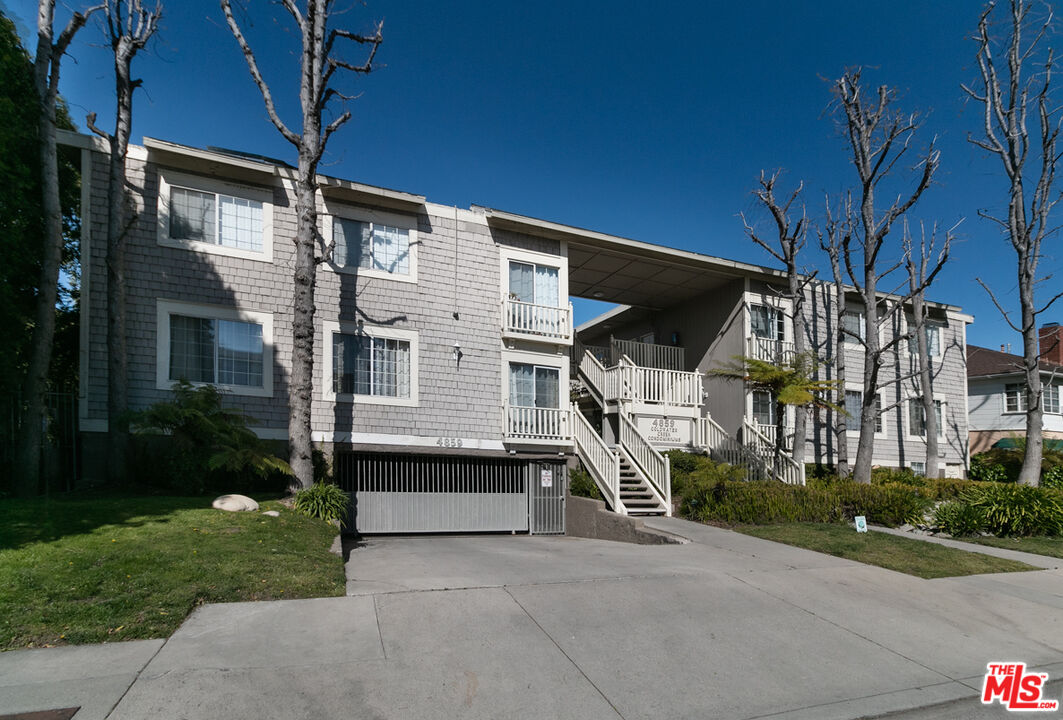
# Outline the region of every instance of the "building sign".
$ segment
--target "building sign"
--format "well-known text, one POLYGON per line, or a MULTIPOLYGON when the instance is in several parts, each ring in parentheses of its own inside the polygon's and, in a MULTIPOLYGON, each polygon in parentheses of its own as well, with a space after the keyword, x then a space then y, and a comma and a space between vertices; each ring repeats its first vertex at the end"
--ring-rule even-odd
POLYGON ((648 417, 637 417, 637 425, 640 431, 652 445, 663 445, 681 447, 689 446, 691 442, 691 432, 692 420, 688 418, 676 418, 648 417))

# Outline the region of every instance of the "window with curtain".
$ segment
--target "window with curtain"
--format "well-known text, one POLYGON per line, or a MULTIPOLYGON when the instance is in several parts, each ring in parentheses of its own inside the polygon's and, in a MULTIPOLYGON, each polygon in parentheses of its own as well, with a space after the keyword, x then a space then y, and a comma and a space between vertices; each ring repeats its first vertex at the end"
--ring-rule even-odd
POLYGON ((511 298, 522 302, 551 307, 560 307, 559 268, 516 261, 511 261, 509 265, 509 290, 511 298))
POLYGON ((405 340, 377 337, 364 334, 351 334, 333 333, 333 391, 338 394, 346 394, 404 398, 410 398, 411 363, 410 342, 405 340))
POLYGON ((169 379, 249 387, 263 387, 263 351, 262 326, 255 323, 221 320, 209 318, 170 315, 170 360, 169 379))
POLYGON ((776 422, 776 404, 773 396, 771 392, 764 390, 756 390, 752 392, 753 417, 759 425, 763 425, 774 426, 776 422))
POLYGON ((220 194, 205 192, 175 186, 170 188, 169 223, 169 234, 172 239, 210 243, 225 247, 256 252, 263 252, 264 226, 263 204, 257 201, 220 194))
POLYGON ((852 343, 856 343, 865 338, 865 326, 863 314, 859 312, 850 312, 848 311, 843 314, 842 324, 845 342, 852 343))
MULTIPOLYGON (((926 437, 926 422, 922 404, 922 400, 917 398, 909 400, 909 434, 914 436, 926 437)), ((943 437, 943 405, 941 400, 935 400, 935 411, 937 422, 937 433, 938 437, 943 437)))
POLYGON ((521 363, 510 363, 510 405, 516 407, 527 407, 556 409, 560 407, 560 370, 555 367, 547 367, 521 363))
POLYGON ((751 326, 752 334, 757 337, 781 341, 785 340, 784 325, 784 314, 778 309, 773 306, 754 304, 750 306, 751 326))
MULTIPOLYGON (((927 324, 924 328, 926 337, 928 353, 930 357, 936 357, 941 355, 941 327, 937 325, 927 324)), ((917 339, 913 337, 908 340, 910 354, 915 355, 919 354, 917 339)))
MULTIPOLYGON (((853 431, 857 431, 862 420, 862 392, 858 390, 845 390, 845 410, 848 415, 847 429, 853 431)), ((883 420, 881 412, 881 400, 880 396, 876 396, 875 401, 876 408, 878 412, 876 416, 875 429, 876 433, 883 433, 883 420)))
POLYGON ((346 218, 333 217, 333 234, 335 242, 333 260, 334 264, 340 267, 362 268, 382 271, 391 274, 410 275, 410 247, 409 230, 372 222, 363 222, 346 218))

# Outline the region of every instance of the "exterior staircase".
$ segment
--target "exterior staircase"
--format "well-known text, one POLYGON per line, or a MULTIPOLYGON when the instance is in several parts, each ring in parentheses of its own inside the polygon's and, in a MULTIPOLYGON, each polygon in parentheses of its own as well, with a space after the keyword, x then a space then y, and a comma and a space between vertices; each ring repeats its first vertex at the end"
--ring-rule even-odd
MULTIPOLYGON (((644 435, 633 420, 632 408, 645 412, 657 405, 663 415, 669 415, 668 408, 679 406, 701 410, 701 378, 699 374, 658 367, 643 367, 632 361, 629 352, 653 362, 662 355, 655 345, 642 350, 629 342, 621 349, 585 348, 576 339, 573 364, 577 369, 576 401, 572 405, 573 431, 577 454, 611 508, 619 514, 672 515, 669 461, 644 435), (593 427, 581 408, 581 401, 584 406, 599 407, 604 416, 617 413, 618 442, 610 444, 593 427), (616 364, 606 369, 600 358, 609 358, 609 350, 617 359, 616 364)), ((750 480, 776 480, 791 484, 804 484, 804 469, 785 453, 778 452, 773 441, 754 423, 744 422, 740 439, 734 438, 709 416, 698 417, 692 443, 693 449, 707 454, 716 461, 744 467, 750 480)))

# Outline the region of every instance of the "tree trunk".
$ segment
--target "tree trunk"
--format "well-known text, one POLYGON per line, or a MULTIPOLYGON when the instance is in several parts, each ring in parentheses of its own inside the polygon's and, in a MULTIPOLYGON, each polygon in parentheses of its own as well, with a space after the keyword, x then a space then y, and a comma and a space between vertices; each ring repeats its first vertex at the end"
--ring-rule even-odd
POLYGON ((855 462, 853 469, 853 478, 857 483, 870 484, 875 437, 875 428, 878 416, 878 405, 876 401, 878 390, 878 376, 881 357, 879 350, 879 324, 876 286, 877 282, 877 273, 872 265, 865 273, 864 283, 861 294, 865 318, 865 346, 860 431, 855 462))
POLYGON ((1034 281, 1032 277, 1023 278, 1025 263, 1020 262, 1020 298, 1023 335, 1024 357, 1025 389, 1027 406, 1026 417, 1026 441, 1023 461, 1017 483, 1030 486, 1039 486, 1043 452, 1043 389, 1039 366, 1040 351, 1034 304, 1034 281))
MULTIPOLYGON (((806 331, 806 320, 804 314, 804 289, 798 276, 796 267, 788 268, 789 291, 793 305, 793 328, 795 357, 804 358, 807 352, 806 331)), ((806 428, 808 413, 808 409, 804 407, 795 407, 795 416, 792 458, 799 466, 803 467, 805 463, 806 428)))
POLYGON ((935 478, 939 476, 939 449, 937 412, 933 389, 932 366, 926 332, 926 311, 922 292, 916 292, 912 299, 915 347, 917 351, 918 374, 927 445, 926 453, 925 472, 927 477, 935 478))
MULTIPOLYGON (((845 405, 846 359, 846 345, 843 327, 846 304, 844 287, 836 257, 832 261, 836 278, 836 318, 835 380, 838 384, 839 406, 844 409, 845 405)), ((844 411, 836 413, 835 429, 836 437, 836 472, 841 477, 846 477, 850 474, 848 446, 848 419, 844 411)))

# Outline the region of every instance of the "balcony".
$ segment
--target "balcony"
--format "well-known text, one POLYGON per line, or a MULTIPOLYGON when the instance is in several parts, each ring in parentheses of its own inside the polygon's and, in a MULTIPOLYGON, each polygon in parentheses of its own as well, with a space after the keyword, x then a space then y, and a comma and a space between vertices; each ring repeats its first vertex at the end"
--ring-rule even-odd
POLYGON ((539 305, 510 298, 502 300, 502 337, 543 341, 554 344, 571 345, 573 337, 573 328, 572 323, 573 313, 571 304, 565 307, 539 305))
POLYGON ((794 343, 782 341, 771 338, 752 336, 747 339, 747 356, 766 362, 774 364, 782 364, 792 361, 796 354, 794 343))
POLYGON ((504 438, 507 442, 513 442, 534 444, 567 445, 572 442, 571 425, 571 410, 567 409, 514 406, 506 404, 504 410, 505 423, 504 438))

